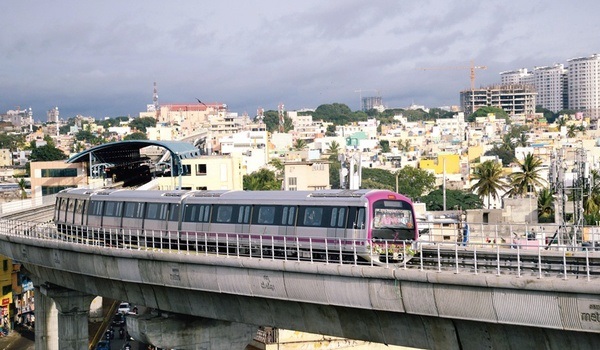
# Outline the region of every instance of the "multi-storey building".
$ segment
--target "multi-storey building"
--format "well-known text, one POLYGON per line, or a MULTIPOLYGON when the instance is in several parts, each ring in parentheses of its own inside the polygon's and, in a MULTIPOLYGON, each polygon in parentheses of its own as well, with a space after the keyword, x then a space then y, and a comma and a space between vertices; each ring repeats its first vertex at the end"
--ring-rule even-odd
POLYGON ((585 117, 590 117, 592 121, 597 120, 600 113, 600 54, 595 54, 588 57, 573 58, 568 60, 568 105, 570 109, 574 109, 583 112, 585 117))
POLYGON ((552 111, 557 112, 566 108, 567 104, 567 91, 566 87, 567 81, 567 71, 562 64, 556 64, 552 66, 536 67, 535 66, 533 75, 534 85, 537 92, 537 105, 552 111))
POLYGON ((514 85, 493 85, 488 87, 472 90, 465 90, 460 92, 461 105, 466 115, 470 115, 478 109, 482 107, 489 106, 501 108, 510 115, 522 114, 527 116, 535 114, 536 98, 537 94, 533 86, 526 84, 516 84, 514 85))
POLYGON ((529 72, 526 68, 521 68, 521 69, 509 71, 502 72, 500 73, 501 79, 501 85, 508 85, 523 84, 530 80, 533 74, 529 72))

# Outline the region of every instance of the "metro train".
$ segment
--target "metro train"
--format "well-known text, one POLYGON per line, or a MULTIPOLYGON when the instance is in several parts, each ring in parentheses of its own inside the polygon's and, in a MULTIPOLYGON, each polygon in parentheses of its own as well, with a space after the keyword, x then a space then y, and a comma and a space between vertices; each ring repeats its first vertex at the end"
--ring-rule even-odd
MULTIPOLYGON (((340 258, 374 262, 381 262, 379 254, 391 247, 402 247, 402 251, 419 237, 412 201, 403 195, 386 190, 327 190, 305 191, 180 191, 132 190, 114 189, 110 190, 66 189, 57 194, 54 220, 58 230, 63 233, 84 232, 89 239, 101 239, 100 235, 94 233, 101 229, 122 233, 123 241, 128 237, 134 243, 142 244, 139 239, 143 236, 147 243, 148 232, 152 232, 152 245, 155 238, 178 245, 206 245, 218 250, 226 234, 246 242, 245 249, 251 251, 263 240, 281 255, 320 259, 339 252, 340 258), (338 245, 334 252, 328 245, 338 245), (291 241, 297 245, 293 250, 291 241)), ((401 252, 395 251, 394 259, 403 259, 401 252)))

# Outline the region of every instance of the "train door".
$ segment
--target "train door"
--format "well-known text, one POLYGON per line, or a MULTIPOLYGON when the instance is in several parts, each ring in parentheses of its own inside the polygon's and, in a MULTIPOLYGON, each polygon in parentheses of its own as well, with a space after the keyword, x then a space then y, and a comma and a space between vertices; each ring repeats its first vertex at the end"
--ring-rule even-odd
POLYGON ((282 236, 295 236, 296 231, 297 207, 298 206, 283 206, 281 209, 282 213, 281 214, 281 221, 278 234, 282 236))
POLYGON ((125 202, 123 211, 122 224, 122 228, 125 230, 131 230, 132 232, 139 231, 143 230, 143 224, 145 209, 145 203, 141 202, 125 202))
POLYGON ((73 221, 74 225, 83 225, 83 215, 84 209, 86 202, 86 200, 80 199, 78 199, 75 204, 74 220, 73 221))
POLYGON ((350 207, 348 211, 348 218, 346 228, 348 230, 348 234, 345 236, 348 238, 358 240, 365 239, 367 238, 366 215, 366 207, 350 207))
POLYGON ((250 231, 250 222, 252 205, 241 205, 238 209, 237 218, 235 218, 235 232, 239 234, 248 234, 250 231))
POLYGON ((343 238, 347 238, 351 239, 353 238, 350 234, 348 238, 346 235, 346 225, 348 213, 348 207, 332 207, 328 223, 326 223, 328 227, 328 232, 327 237, 343 238))
POLYGON ((179 224, 180 218, 180 210, 181 206, 180 203, 170 203, 169 206, 168 211, 168 215, 167 230, 171 232, 176 232, 180 230, 179 224))

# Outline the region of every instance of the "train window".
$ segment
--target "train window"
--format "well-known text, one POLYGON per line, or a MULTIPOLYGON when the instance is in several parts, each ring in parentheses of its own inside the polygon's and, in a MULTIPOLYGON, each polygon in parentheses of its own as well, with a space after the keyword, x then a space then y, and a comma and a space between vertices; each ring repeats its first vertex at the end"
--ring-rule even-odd
POLYGON ((200 208, 198 217, 198 221, 201 222, 209 222, 210 214, 210 205, 201 205, 200 208))
POLYGON ((303 225, 306 226, 321 226, 322 219, 323 215, 323 208, 321 207, 307 207, 305 210, 303 218, 303 225))
POLYGON ((180 204, 176 203, 172 203, 170 204, 169 213, 169 221, 177 221, 179 220, 179 216, 180 204))
POLYGON ((345 225, 346 208, 339 208, 338 212, 338 216, 337 227, 343 228, 345 225))
POLYGON ((194 204, 190 205, 185 205, 184 209, 183 222, 208 222, 209 220, 210 209, 210 205, 205 205, 194 204))
POLYGON ((291 226, 295 226, 296 207, 290 207, 289 212, 289 214, 287 218, 287 225, 291 226))
POLYGON ((85 200, 78 200, 76 204, 75 212, 79 214, 81 214, 83 212, 83 208, 85 204, 85 200))
POLYGON ((249 223, 250 207, 249 205, 247 206, 241 206, 239 209, 237 222, 240 223, 249 223))
POLYGON ((122 214, 122 202, 108 201, 104 203, 104 216, 111 217, 120 217, 122 214))
POLYGON ((273 206, 260 206, 258 209, 258 214, 257 223, 260 224, 273 224, 275 219, 275 207, 273 206))
POLYGON ((126 218, 143 218, 144 210, 144 203, 138 202, 126 202, 125 204, 124 211, 124 215, 122 215, 126 218))
POLYGON ((330 222, 330 227, 338 227, 342 228, 345 227, 345 216, 346 208, 332 208, 330 222))
POLYGON ((93 199, 90 203, 89 215, 97 216, 101 216, 102 214, 103 202, 99 201, 95 201, 93 199))
POLYGON ((63 198, 60 203, 60 210, 64 211, 65 209, 66 211, 68 199, 67 198, 63 198))
POLYGON ((365 208, 361 208, 363 207, 359 208, 358 209, 356 220, 356 228, 360 228, 361 229, 365 227, 365 208))
POLYGON ((73 212, 74 211, 75 203, 75 199, 71 199, 70 201, 69 199, 68 206, 67 205, 68 209, 69 212, 73 212))
POLYGON ((232 219, 233 207, 229 205, 220 205, 216 207, 216 217, 214 221, 218 223, 227 223, 232 221, 232 219))
POLYGON ((146 219, 155 220, 166 220, 167 216, 167 212, 168 204, 166 203, 147 203, 146 218, 146 219))

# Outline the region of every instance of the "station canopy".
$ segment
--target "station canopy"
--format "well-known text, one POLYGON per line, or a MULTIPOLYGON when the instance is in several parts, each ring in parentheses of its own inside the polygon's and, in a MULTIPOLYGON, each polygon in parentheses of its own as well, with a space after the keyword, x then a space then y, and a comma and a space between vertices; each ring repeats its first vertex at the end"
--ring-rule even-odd
POLYGON ((182 159, 195 158, 201 154, 200 150, 190 143, 179 141, 134 140, 107 143, 96 146, 71 156, 66 163, 71 163, 90 162, 90 168, 100 165, 108 167, 111 166, 117 166, 127 164, 134 164, 143 160, 140 154, 140 149, 151 146, 157 146, 165 149, 170 156, 170 162, 173 169, 172 174, 177 172, 180 167, 182 159))

